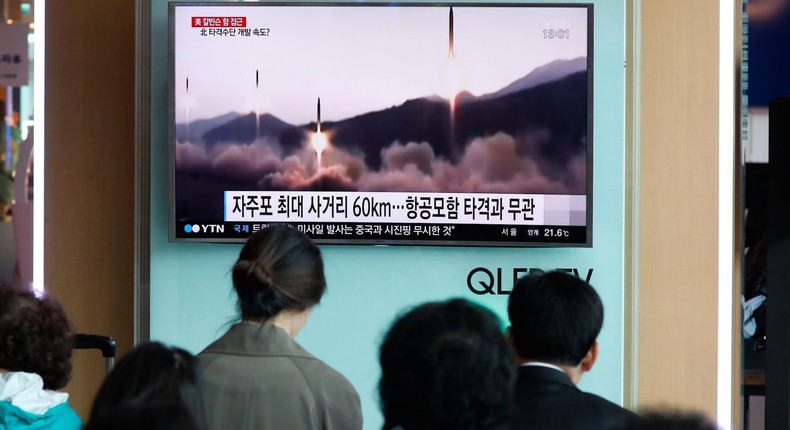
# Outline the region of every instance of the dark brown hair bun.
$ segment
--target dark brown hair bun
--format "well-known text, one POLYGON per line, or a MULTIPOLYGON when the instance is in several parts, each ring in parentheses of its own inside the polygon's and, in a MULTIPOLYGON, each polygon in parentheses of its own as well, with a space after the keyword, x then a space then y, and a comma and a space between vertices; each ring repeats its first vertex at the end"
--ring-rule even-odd
POLYGON ((232 270, 232 277, 234 288, 238 296, 238 306, 243 318, 256 318, 265 320, 273 317, 285 309, 304 310, 318 303, 326 288, 322 257, 319 249, 306 235, 294 229, 279 225, 272 225, 253 234, 246 242, 232 270))

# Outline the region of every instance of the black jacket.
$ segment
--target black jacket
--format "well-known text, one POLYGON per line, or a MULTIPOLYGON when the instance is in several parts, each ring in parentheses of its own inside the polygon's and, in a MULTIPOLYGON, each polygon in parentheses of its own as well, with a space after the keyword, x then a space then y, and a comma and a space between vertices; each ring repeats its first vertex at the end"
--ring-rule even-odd
POLYGON ((515 410, 511 429, 519 430, 613 430, 622 428, 627 420, 634 416, 631 412, 603 398, 579 390, 566 374, 554 369, 537 366, 520 366, 518 372, 515 396, 515 410))

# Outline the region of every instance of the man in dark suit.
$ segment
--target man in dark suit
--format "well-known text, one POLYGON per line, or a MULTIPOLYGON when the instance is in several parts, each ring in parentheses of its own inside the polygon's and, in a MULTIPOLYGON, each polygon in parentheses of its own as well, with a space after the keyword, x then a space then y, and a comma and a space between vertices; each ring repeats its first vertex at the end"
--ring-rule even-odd
POLYGON ((511 326, 508 330, 508 336, 514 347, 520 363, 516 386, 514 418, 512 428, 516 430, 597 430, 616 429, 622 426, 633 414, 617 405, 596 395, 583 392, 576 387, 584 372, 591 370, 599 354, 597 338, 603 324, 603 306, 599 296, 587 282, 567 273, 557 271, 525 276, 517 281, 510 295, 508 309, 511 326))

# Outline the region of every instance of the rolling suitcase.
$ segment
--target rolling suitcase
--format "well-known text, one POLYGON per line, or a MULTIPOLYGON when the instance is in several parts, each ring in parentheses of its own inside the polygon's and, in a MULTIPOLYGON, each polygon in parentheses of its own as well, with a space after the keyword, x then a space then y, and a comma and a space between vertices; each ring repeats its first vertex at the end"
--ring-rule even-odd
POLYGON ((74 338, 74 349, 99 349, 106 360, 106 373, 108 373, 112 370, 116 353, 116 342, 112 337, 98 335, 77 333, 74 338))

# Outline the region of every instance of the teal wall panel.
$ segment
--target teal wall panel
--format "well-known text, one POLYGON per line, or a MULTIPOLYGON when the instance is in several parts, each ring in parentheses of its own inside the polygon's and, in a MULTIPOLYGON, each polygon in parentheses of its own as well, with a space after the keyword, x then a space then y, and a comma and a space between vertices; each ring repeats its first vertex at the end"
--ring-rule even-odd
MULTIPOLYGON (((414 304, 451 297, 464 297, 484 304, 506 320, 507 291, 512 287, 514 270, 537 268, 547 270, 557 268, 577 269, 582 276, 589 276, 603 298, 606 316, 600 339, 602 353, 597 365, 582 381, 581 387, 621 404, 623 392, 624 187, 625 107, 625 6, 622 0, 595 0, 594 69, 594 168, 593 247, 568 249, 459 248, 441 247, 322 246, 328 279, 328 292, 297 339, 304 347, 348 377, 361 395, 366 429, 379 429, 381 424, 376 389, 378 378, 377 349, 383 333, 396 315, 414 304), (484 268, 496 276, 501 271, 501 294, 474 294, 467 285, 467 276, 477 268, 484 268)), ((151 84, 152 88, 151 123, 151 205, 150 320, 151 338, 180 346, 196 353, 221 334, 236 317, 229 272, 241 245, 180 243, 168 243, 167 52, 167 1, 154 0, 152 8, 151 84)), ((485 271, 479 269, 472 279, 473 287, 488 281, 485 271)))

